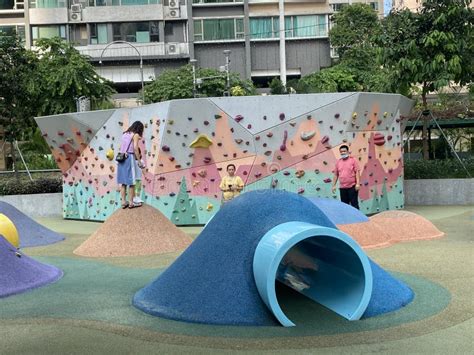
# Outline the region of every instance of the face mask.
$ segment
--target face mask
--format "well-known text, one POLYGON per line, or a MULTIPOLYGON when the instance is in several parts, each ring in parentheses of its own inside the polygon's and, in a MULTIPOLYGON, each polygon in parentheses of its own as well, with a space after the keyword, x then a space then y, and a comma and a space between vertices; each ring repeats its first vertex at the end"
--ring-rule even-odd
POLYGON ((343 159, 347 159, 349 156, 349 154, 341 154, 341 158, 343 159))

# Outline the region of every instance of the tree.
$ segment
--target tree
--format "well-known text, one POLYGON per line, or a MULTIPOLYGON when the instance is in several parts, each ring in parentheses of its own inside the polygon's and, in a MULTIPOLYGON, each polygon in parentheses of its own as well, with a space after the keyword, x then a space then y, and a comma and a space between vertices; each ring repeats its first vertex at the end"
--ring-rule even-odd
MULTIPOLYGON (((15 162, 15 153, 14 142, 25 138, 33 129, 35 125, 33 121, 37 97, 37 93, 34 89, 34 85, 37 80, 36 71, 38 64, 37 59, 32 52, 26 50, 20 40, 16 35, 11 36, 3 35, 0 38, 0 123, 3 127, 5 131, 5 140, 10 143, 12 158, 15 162)), ((15 164, 16 177, 18 178, 17 168, 15 164)))
POLYGON ((320 72, 316 72, 301 78, 296 88, 297 92, 304 93, 338 92, 357 91, 361 89, 360 85, 355 81, 354 74, 345 65, 340 64, 335 66, 321 70, 320 72))
MULTIPOLYGON (((474 16, 473 11, 469 6, 472 0, 426 0, 422 4, 420 13, 412 13, 408 10, 390 13, 383 21, 383 32, 378 39, 382 48, 381 53, 381 59, 384 67, 394 72, 393 83, 400 93, 406 94, 413 85, 421 85, 421 95, 423 107, 427 110, 427 94, 455 82, 464 85, 473 82, 474 44, 474 32, 473 28, 474 16)), ((428 127, 429 115, 424 115, 423 120, 423 155, 425 159, 429 159, 428 137, 428 127)))
POLYGON ((112 87, 111 83, 97 74, 88 57, 80 54, 72 45, 56 37, 51 39, 39 39, 36 44, 39 49, 39 60, 38 71, 41 78, 37 83, 36 91, 41 92, 39 115, 48 115, 72 112, 76 112, 76 99, 82 96, 89 98, 93 106, 98 106, 109 100, 111 96, 115 91, 112 87))
MULTIPOLYGON (((158 102, 175 99, 193 98, 193 81, 192 66, 186 65, 176 69, 164 71, 160 76, 145 86, 145 98, 147 102, 158 102)), ((207 68, 200 68, 196 70, 196 78, 201 78, 202 82, 198 84, 197 91, 199 96, 210 97, 222 96, 226 90, 226 74, 215 69, 207 68)), ((251 95, 255 93, 255 89, 251 81, 246 80, 242 81, 236 73, 230 73, 230 87, 239 87, 243 90, 238 92, 247 95, 251 95)))
POLYGON ((381 33, 381 26, 376 12, 367 4, 359 3, 344 7, 341 11, 332 16, 332 20, 333 26, 329 34, 330 42, 336 49, 341 60, 346 60, 350 61, 353 57, 358 65, 366 66, 371 63, 375 65, 375 47, 374 49, 375 38, 381 33))
POLYGON ((273 78, 269 85, 270 89, 270 93, 273 95, 279 95, 287 93, 285 87, 279 78, 275 77, 276 78, 273 78))
POLYGON ((343 65, 354 76, 354 80, 360 85, 360 90, 364 91, 387 92, 393 92, 393 88, 389 85, 390 81, 390 73, 379 65, 377 58, 378 47, 377 40, 381 33, 382 27, 376 12, 370 6, 365 4, 357 3, 357 4, 346 6, 338 13, 332 17, 333 26, 329 34, 331 43, 337 50, 339 57, 339 64, 343 65))

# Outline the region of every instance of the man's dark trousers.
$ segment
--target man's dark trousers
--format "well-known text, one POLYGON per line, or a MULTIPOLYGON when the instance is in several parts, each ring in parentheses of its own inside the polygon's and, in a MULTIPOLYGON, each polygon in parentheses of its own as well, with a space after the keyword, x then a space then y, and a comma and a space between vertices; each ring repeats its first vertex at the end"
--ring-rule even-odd
POLYGON ((350 188, 340 188, 340 197, 342 202, 348 204, 357 209, 359 209, 358 198, 358 192, 355 188, 355 186, 354 186, 350 188))

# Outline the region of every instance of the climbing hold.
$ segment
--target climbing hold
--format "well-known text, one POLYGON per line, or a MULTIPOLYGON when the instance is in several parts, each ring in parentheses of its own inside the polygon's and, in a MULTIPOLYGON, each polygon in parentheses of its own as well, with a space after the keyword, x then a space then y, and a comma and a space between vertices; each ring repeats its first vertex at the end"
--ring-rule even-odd
POLYGON ((329 141, 329 137, 327 135, 325 136, 321 139, 321 143, 325 144, 326 143, 329 141))
POLYGON ((222 116, 218 114, 215 114, 214 117, 216 119, 220 119, 222 116))
POLYGON ((106 154, 106 158, 110 161, 112 161, 114 158, 114 150, 112 149, 108 149, 110 150, 107 150, 106 154))
POLYGON ((211 211, 213 209, 213 205, 210 203, 208 203, 206 207, 206 208, 207 211, 211 211))
POLYGON ((243 141, 243 140, 239 138, 240 139, 235 139, 235 141, 237 144, 241 144, 243 141))
POLYGON ((305 189, 303 188, 299 188, 297 192, 299 194, 303 194, 305 191, 305 189))
POLYGON ((337 119, 341 116, 339 115, 341 114, 337 113, 333 116, 337 119))
POLYGON ((278 181, 277 179, 273 179, 272 177, 271 186, 273 188, 275 188, 277 186, 278 182, 278 181))
POLYGON ((170 150, 170 147, 166 145, 162 146, 162 151, 167 152, 171 151, 170 150))
POLYGON ((201 169, 197 172, 197 176, 198 174, 201 178, 205 178, 207 175, 207 171, 205 169, 201 169))
POLYGON ((324 181, 324 183, 329 183, 333 180, 330 178, 326 178, 322 181, 324 181))
POLYGON ((191 148, 207 148, 213 144, 212 140, 206 135, 205 134, 201 134, 188 146, 191 148))
POLYGON ((284 113, 280 113, 279 118, 282 122, 285 118, 285 114, 284 113))
POLYGON ((385 144, 385 138, 383 134, 379 133, 375 133, 374 138, 374 144, 380 146, 385 144))
POLYGON ((250 125, 249 123, 247 126, 247 129, 251 129, 252 127, 251 123, 250 125))
POLYGON ((271 132, 269 132, 265 135, 270 138, 273 136, 273 133, 271 132))
POLYGON ((204 157, 203 162, 206 164, 210 163, 212 159, 213 158, 208 157, 204 157))
POLYGON ((270 151, 266 151, 263 153, 267 156, 270 156, 272 153, 272 151, 268 150, 270 151))
POLYGON ((354 119, 357 118, 357 114, 355 111, 352 115, 353 120, 354 119))
POLYGON ((244 119, 245 118, 241 115, 238 115, 233 119, 238 123, 244 119))
POLYGON ((207 126, 208 124, 209 126, 209 121, 206 120, 202 123, 207 126))
POLYGON ((314 137, 316 133, 316 131, 312 130, 314 131, 305 131, 301 132, 300 136, 303 141, 307 141, 314 137))
POLYGON ((295 174, 296 177, 299 178, 303 177, 305 175, 305 171, 303 170, 297 170, 295 174))

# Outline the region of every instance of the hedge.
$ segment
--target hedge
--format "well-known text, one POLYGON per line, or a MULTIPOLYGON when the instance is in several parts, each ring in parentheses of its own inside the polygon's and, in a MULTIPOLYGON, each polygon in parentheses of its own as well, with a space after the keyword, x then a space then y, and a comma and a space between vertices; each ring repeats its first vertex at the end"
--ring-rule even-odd
POLYGON ((30 194, 51 193, 55 193, 62 192, 62 180, 59 176, 58 178, 42 178, 31 181, 27 180, 18 180, 12 179, 4 181, 0 181, 0 195, 9 195, 30 194))
MULTIPOLYGON (((404 173, 404 179, 438 179, 461 178, 469 178, 465 170, 457 159, 444 159, 442 160, 405 160, 404 173)), ((472 177, 474 177, 474 157, 462 160, 467 169, 472 177)))

